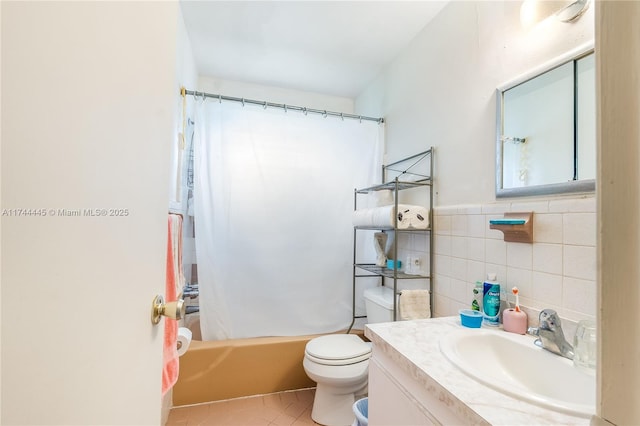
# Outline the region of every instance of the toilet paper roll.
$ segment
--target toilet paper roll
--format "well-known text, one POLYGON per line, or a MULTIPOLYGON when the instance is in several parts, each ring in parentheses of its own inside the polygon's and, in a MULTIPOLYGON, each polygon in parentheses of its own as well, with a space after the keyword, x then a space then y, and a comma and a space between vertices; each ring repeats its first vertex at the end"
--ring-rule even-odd
POLYGON ((177 346, 177 350, 178 356, 182 356, 187 350, 191 342, 192 338, 192 333, 190 329, 183 327, 178 328, 177 346))

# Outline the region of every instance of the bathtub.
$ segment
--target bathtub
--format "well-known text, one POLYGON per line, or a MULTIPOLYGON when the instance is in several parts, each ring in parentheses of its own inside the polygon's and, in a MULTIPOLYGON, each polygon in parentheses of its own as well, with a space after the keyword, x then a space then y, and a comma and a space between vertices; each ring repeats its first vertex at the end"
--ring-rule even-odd
POLYGON ((216 341, 195 340, 200 339, 199 320, 189 318, 186 326, 191 329, 194 337, 188 350, 180 359, 179 378, 173 389, 173 406, 179 406, 291 390, 310 388, 317 385, 308 378, 303 368, 304 351, 306 343, 317 335, 286 337, 265 337, 216 341))

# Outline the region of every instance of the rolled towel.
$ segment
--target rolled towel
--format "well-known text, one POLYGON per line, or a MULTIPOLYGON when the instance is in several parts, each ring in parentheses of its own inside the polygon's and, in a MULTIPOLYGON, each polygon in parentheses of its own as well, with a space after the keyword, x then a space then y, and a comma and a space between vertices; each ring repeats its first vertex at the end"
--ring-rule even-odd
MULTIPOLYGON (((396 214, 394 205, 373 208, 354 210, 352 220, 354 226, 379 227, 383 228, 395 226, 396 214)), ((400 204, 398 207, 397 219, 398 219, 397 225, 398 229, 429 229, 429 211, 426 207, 411 205, 400 204)))
POLYGON ((425 319, 431 317, 430 310, 430 303, 429 290, 403 290, 400 295, 399 300, 399 314, 401 320, 425 319))

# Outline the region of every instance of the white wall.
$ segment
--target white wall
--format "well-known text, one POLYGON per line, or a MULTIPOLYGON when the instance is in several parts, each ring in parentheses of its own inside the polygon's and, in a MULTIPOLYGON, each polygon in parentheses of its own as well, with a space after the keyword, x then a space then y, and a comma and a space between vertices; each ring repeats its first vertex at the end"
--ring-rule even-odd
POLYGON ((520 2, 454 1, 444 8, 397 59, 391 63, 369 88, 356 99, 356 113, 385 117, 388 160, 393 161, 422 150, 431 145, 436 147, 436 167, 437 191, 436 204, 441 206, 493 202, 495 198, 495 93, 496 87, 553 58, 593 39, 593 7, 589 8, 583 17, 574 24, 566 24, 550 19, 527 31, 520 28, 520 2))
POLYGON ((497 272, 504 287, 520 286, 523 303, 534 309, 554 307, 566 318, 577 319, 595 317, 595 202, 593 197, 572 201, 570 197, 531 198, 495 201, 495 91, 498 86, 566 52, 594 40, 594 7, 590 8, 577 23, 565 24, 550 18, 527 30, 522 29, 520 22, 520 2, 450 2, 356 101, 356 113, 385 116, 386 123, 387 162, 391 162, 435 145, 435 221, 434 310, 437 315, 454 315, 457 309, 470 303, 473 282, 484 279, 487 272, 497 272), (507 211, 535 211, 534 244, 504 243, 500 234, 488 230, 488 220, 507 211), (579 274, 571 268, 576 261, 587 267, 579 274), (575 236, 575 226, 588 226, 585 231, 575 236))
POLYGON ((172 162, 171 167, 172 173, 169 197, 172 209, 184 213, 186 209, 185 201, 187 197, 182 188, 184 184, 182 173, 184 166, 184 160, 187 154, 181 146, 180 136, 183 132, 183 114, 193 119, 193 99, 187 95, 184 105, 182 97, 179 94, 182 87, 190 89, 196 86, 198 78, 198 73, 189 38, 182 14, 180 8, 177 25, 177 44, 175 94, 176 99, 175 106, 175 130, 173 134, 174 139, 174 143, 172 147, 172 162))

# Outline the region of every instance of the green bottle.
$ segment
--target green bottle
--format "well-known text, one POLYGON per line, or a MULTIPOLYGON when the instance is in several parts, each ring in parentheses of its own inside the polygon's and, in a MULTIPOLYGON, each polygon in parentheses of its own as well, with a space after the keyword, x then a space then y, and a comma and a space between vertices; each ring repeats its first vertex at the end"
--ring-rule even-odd
POLYGON ((473 290, 473 300, 471 305, 471 309, 475 311, 481 311, 481 307, 480 302, 481 301, 483 284, 481 281, 476 281, 475 286, 473 290))

